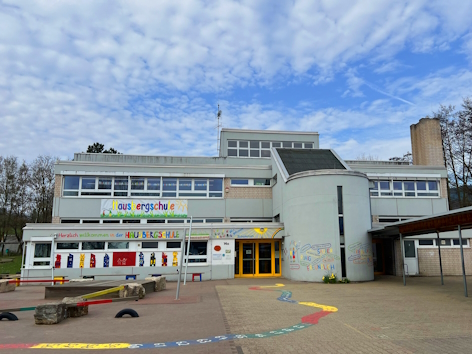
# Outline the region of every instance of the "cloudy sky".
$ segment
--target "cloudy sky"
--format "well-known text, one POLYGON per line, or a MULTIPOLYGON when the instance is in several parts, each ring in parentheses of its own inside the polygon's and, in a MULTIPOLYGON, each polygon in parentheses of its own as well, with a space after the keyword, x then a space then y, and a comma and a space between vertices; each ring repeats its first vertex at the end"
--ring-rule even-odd
POLYGON ((344 159, 352 159, 362 154, 377 156, 382 159, 400 155, 410 149, 409 126, 438 108, 439 104, 460 104, 462 98, 472 94, 472 1, 394 0, 325 1, 303 0, 142 1, 56 0, 36 1, 0 0, 0 155, 15 155, 28 161, 42 153, 71 159, 74 152, 84 151, 95 140, 129 154, 216 155, 216 114, 218 102, 223 113, 223 127, 236 128, 318 131, 322 148, 334 148, 344 159))

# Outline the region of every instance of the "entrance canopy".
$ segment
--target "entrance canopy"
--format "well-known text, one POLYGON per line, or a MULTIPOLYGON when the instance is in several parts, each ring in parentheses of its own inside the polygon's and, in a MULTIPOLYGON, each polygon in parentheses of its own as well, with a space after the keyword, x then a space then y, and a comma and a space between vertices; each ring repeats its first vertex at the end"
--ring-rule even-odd
POLYGON ((385 237, 398 236, 400 233, 403 236, 413 236, 440 232, 453 231, 458 229, 458 225, 462 230, 472 228, 472 207, 467 207, 429 216, 411 219, 393 223, 374 228, 368 231, 372 236, 379 237, 385 237))
MULTIPOLYGON (((443 213, 398 222, 382 226, 383 227, 374 228, 368 231, 372 236, 379 237, 400 237, 400 243, 402 251, 402 258, 404 263, 403 237, 409 237, 432 233, 436 233, 439 241, 439 233, 441 232, 458 230, 462 267, 464 286, 464 291, 466 298, 468 295, 463 251, 462 230, 472 228, 472 207, 467 207, 443 213)), ((437 242, 438 247, 439 261, 441 277, 441 284, 444 285, 442 269, 440 242, 437 242)), ((406 285, 405 274, 405 270, 403 266, 403 279, 404 285, 406 285)))

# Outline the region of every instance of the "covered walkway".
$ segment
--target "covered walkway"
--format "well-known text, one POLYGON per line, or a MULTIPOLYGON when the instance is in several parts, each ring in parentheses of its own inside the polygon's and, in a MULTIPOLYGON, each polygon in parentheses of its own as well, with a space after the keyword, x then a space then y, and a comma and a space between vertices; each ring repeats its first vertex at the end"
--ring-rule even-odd
MULTIPOLYGON (((457 231, 458 233, 461 258, 463 282, 464 294, 468 298, 467 284, 464 259, 463 247, 464 243, 462 237, 462 230, 468 229, 472 228, 472 207, 454 210, 444 213, 397 222, 368 230, 371 235, 377 237, 389 237, 394 238, 399 236, 400 242, 403 265, 405 256, 403 239, 435 232, 438 240, 437 244, 439 259, 441 285, 444 285, 444 280, 442 268, 441 252, 441 248, 439 240, 441 232, 452 231, 457 231)), ((402 266, 403 285, 406 285, 405 267, 402 266)))

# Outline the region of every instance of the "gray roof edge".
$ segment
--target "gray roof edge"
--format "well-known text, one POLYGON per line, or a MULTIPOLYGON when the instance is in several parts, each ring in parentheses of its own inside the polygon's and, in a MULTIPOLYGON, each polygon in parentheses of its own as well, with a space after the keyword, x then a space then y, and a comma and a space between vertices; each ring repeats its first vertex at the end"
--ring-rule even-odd
POLYGON ((338 160, 346 169, 347 170, 352 170, 350 166, 332 149, 329 149, 332 153, 338 160))
POLYGON ((364 178, 368 179, 367 175, 358 171, 334 169, 328 169, 326 170, 311 170, 298 172, 293 174, 289 176, 287 182, 295 179, 313 176, 339 175, 346 175, 364 178))
POLYGON ((319 135, 319 133, 317 132, 313 132, 293 131, 273 130, 248 130, 242 129, 226 128, 222 128, 221 132, 229 132, 248 133, 252 133, 273 134, 279 134, 300 135, 319 135))
POLYGON ((271 150, 271 156, 273 157, 276 164, 278 168, 282 175, 282 177, 285 183, 287 183, 289 176, 288 171, 287 171, 283 162, 279 154, 278 153, 276 148, 272 147, 271 150))

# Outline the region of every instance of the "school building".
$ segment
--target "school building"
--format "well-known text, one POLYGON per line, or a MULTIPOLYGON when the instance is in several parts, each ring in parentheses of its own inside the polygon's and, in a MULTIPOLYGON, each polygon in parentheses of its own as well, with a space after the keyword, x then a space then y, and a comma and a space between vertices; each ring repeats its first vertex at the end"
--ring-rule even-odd
MULTIPOLYGON (((25 246, 22 277, 65 276, 71 278, 87 276, 108 279, 134 274, 140 279, 153 274, 166 274, 169 279, 176 279, 182 252, 187 252, 189 237, 188 273, 201 273, 204 280, 240 277, 283 277, 296 280, 320 282, 325 275, 335 273, 339 278, 346 277, 352 281, 373 281, 375 273, 401 275, 403 266, 410 275, 435 275, 435 235, 406 240, 403 258, 398 237, 376 237, 372 230, 387 224, 448 211, 447 186, 447 172, 444 165, 438 120, 423 119, 411 128, 413 163, 389 161, 345 161, 332 150, 319 148, 319 134, 311 132, 268 131, 221 129, 219 157, 188 157, 75 153, 73 161, 58 161, 55 166, 56 178, 52 224, 28 224, 24 229, 25 246)), ((447 272, 461 274, 456 236, 441 235, 440 242, 450 265, 447 272)), ((466 239, 465 251, 470 259, 469 234, 463 233, 466 239)))

